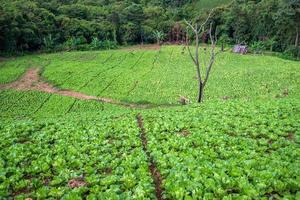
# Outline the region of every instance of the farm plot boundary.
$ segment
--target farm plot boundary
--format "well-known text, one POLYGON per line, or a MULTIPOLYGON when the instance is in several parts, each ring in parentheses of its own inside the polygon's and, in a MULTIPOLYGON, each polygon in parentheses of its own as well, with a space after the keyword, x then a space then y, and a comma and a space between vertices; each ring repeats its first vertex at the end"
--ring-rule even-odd
POLYGON ((71 97, 82 100, 93 100, 122 106, 132 108, 137 108, 146 109, 158 107, 165 107, 180 106, 177 104, 162 104, 164 105, 156 104, 149 104, 151 103, 146 104, 128 103, 109 98, 92 96, 83 93, 70 90, 65 90, 57 88, 41 79, 40 74, 41 68, 29 68, 25 74, 19 79, 11 83, 5 84, 0 85, 0 90, 11 89, 13 89, 23 91, 30 91, 30 90, 43 92, 53 94, 57 94, 59 95, 71 97))

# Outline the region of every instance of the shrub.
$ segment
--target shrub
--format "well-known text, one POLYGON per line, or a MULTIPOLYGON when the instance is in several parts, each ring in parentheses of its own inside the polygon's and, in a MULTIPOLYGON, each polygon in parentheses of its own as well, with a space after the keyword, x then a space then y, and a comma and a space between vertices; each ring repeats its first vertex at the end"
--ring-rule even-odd
POLYGON ((101 41, 97 38, 93 38, 91 43, 89 45, 89 49, 93 50, 106 49, 115 49, 117 48, 117 44, 115 42, 108 40, 101 41))
POLYGON ((276 47, 276 43, 277 43, 275 38, 273 37, 274 38, 270 38, 264 41, 264 47, 270 51, 272 52, 274 48, 275 45, 276 47))
POLYGON ((50 33, 49 35, 43 38, 43 49, 48 50, 49 50, 53 49, 55 45, 55 41, 50 33))
POLYGON ((292 59, 300 60, 300 46, 297 47, 293 45, 289 46, 288 46, 286 50, 285 50, 283 54, 284 54, 285 57, 292 59))
POLYGON ((86 39, 82 36, 80 37, 76 37, 78 38, 73 37, 69 38, 64 44, 63 47, 64 45, 65 49, 70 50, 78 50, 87 43, 86 39))
POLYGON ((254 41, 250 47, 253 52, 253 53, 258 54, 264 53, 262 52, 266 49, 265 46, 264 42, 260 41, 256 41, 255 43, 254 41))

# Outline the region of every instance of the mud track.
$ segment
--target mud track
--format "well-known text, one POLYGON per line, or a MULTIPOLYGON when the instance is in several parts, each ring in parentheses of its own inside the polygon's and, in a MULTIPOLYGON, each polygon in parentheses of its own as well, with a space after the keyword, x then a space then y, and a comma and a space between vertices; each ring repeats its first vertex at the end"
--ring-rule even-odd
POLYGON ((149 163, 149 170, 151 173, 152 178, 155 186, 155 190, 156 198, 159 200, 165 199, 163 197, 163 195, 164 191, 162 187, 162 184, 163 180, 161 175, 152 156, 151 155, 149 150, 148 149, 148 142, 146 136, 146 132, 144 127, 142 115, 140 114, 137 115, 137 120, 138 126, 140 130, 140 136, 143 148, 143 150, 147 156, 147 159, 149 163))
POLYGON ((5 84, 0 84, 0 90, 11 89, 13 89, 21 91, 38 91, 52 94, 56 94, 64 96, 72 97, 76 99, 85 100, 94 100, 102 102, 107 103, 118 105, 131 108, 138 108, 145 109, 159 107, 163 107, 178 106, 178 104, 167 104, 163 105, 149 104, 140 104, 123 102, 109 98, 92 96, 79 92, 68 90, 59 89, 48 83, 43 81, 40 76, 40 73, 41 69, 39 68, 31 68, 27 70, 27 71, 24 75, 17 80, 11 83, 5 84))
POLYGON ((161 48, 161 46, 159 45, 137 45, 133 46, 127 47, 120 49, 123 50, 160 50, 161 48))

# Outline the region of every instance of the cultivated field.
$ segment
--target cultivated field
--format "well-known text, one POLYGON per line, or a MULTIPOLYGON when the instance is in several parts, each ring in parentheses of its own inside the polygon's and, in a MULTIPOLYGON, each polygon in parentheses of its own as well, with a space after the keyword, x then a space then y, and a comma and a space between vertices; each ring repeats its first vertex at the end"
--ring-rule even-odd
POLYGON ((105 51, 79 52, 69 52, 34 55, 0 61, 0 197, 5 199, 10 198, 23 199, 27 197, 34 199, 221 199, 300 199, 300 73, 299 62, 289 61, 270 56, 238 55, 227 52, 219 55, 206 89, 204 104, 196 104, 197 86, 194 67, 187 53, 179 46, 163 46, 159 48, 135 48, 105 51), (178 101, 181 95, 193 101, 190 105, 182 106, 178 101))

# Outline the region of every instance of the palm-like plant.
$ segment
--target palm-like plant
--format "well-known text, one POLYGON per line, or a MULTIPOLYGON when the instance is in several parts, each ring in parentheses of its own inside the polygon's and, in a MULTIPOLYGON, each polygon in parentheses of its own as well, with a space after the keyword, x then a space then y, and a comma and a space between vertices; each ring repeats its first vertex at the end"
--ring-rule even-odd
POLYGON ((157 45, 160 45, 162 40, 165 38, 165 34, 161 31, 156 30, 156 31, 153 32, 153 35, 155 39, 156 37, 157 45))

